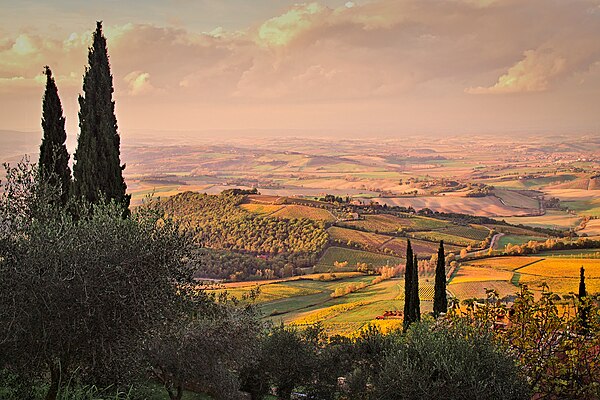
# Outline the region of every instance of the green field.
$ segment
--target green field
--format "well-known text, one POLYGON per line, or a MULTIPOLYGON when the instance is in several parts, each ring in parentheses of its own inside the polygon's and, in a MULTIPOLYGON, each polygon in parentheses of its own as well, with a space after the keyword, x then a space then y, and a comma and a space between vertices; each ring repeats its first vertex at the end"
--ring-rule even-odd
MULTIPOLYGON (((391 279, 377 284, 368 286, 360 290, 341 297, 332 298, 328 295, 319 299, 313 296, 302 299, 291 297, 286 300, 262 304, 261 308, 266 316, 275 323, 280 322, 299 325, 311 324, 317 322, 322 323, 327 333, 352 335, 369 324, 377 324, 375 317, 389 310, 402 310, 404 306, 404 281, 400 279, 391 279), (273 315, 272 309, 277 309, 277 313, 273 315)), ((423 280, 420 292, 422 313, 431 311, 433 294, 433 283, 423 280)), ((394 327, 401 327, 401 318, 389 320, 384 323, 387 328, 394 327)), ((343 285, 349 281, 345 280, 339 283, 343 285)), ((372 280, 372 276, 367 278, 372 280)))
POLYGON ((530 241, 545 241, 546 238, 538 236, 531 236, 509 235, 504 235, 497 241, 496 245, 496 249, 504 250, 508 244, 517 245, 521 245, 529 242, 530 241))
POLYGON ((373 253, 359 250, 349 249, 334 246, 327 249, 315 267, 315 272, 326 272, 347 271, 356 270, 356 263, 366 263, 372 267, 378 267, 395 265, 404 263, 404 260, 398 257, 394 257, 381 254, 373 253), (342 269, 334 267, 334 262, 348 262, 348 266, 342 269))
POLYGON ((488 237, 490 233, 489 229, 483 227, 479 228, 474 228, 469 226, 451 225, 437 231, 439 232, 472 240, 477 241, 483 241, 488 237))
POLYGON ((394 215, 388 214, 379 214, 375 215, 365 215, 363 220, 347 221, 342 224, 363 229, 372 232, 390 233, 405 229, 418 230, 424 230, 439 229, 447 227, 449 223, 445 221, 426 217, 414 216, 407 214, 394 215))
POLYGON ((442 240, 446 243, 450 244, 464 247, 469 246, 478 247, 481 241, 469 239, 462 237, 453 235, 438 231, 429 231, 425 232, 414 232, 409 234, 411 237, 415 238, 434 242, 438 242, 442 240))

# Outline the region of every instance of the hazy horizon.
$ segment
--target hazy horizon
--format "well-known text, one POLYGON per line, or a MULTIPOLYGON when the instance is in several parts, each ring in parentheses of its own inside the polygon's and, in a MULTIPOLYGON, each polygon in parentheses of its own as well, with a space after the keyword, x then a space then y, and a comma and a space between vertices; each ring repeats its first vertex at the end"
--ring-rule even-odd
POLYGON ((38 1, 13 3, 1 0, 3 12, 0 34, 0 130, 39 132, 43 86, 42 66, 48 64, 54 71, 65 112, 70 139, 78 135, 77 101, 95 20, 103 20, 114 79, 117 118, 124 143, 149 135, 159 139, 186 135, 195 138, 280 135, 283 131, 302 136, 398 137, 416 135, 509 134, 600 134, 600 115, 597 111, 600 84, 600 1, 588 0, 565 2, 498 0, 410 1, 323 1, 295 4, 291 1, 262 0, 250 3, 242 1, 157 1, 99 6, 64 0, 50 6, 38 1))

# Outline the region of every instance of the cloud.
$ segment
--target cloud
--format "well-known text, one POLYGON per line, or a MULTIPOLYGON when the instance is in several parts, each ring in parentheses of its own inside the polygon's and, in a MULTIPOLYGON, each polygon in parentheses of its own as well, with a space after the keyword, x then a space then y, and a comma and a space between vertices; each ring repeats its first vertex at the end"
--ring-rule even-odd
POLYGON ((154 86, 150 82, 150 74, 146 72, 138 71, 133 71, 125 76, 124 79, 128 86, 129 90, 129 94, 134 96, 142 94, 146 94, 155 91, 154 86))
POLYGON ((270 19, 263 23, 258 29, 258 42, 263 45, 283 46, 289 44, 292 40, 313 27, 319 19, 325 18, 332 11, 315 2, 307 4, 298 4, 294 6, 288 11, 281 15, 270 19))
POLYGON ((466 92, 472 94, 499 94, 508 93, 539 92, 547 90, 554 79, 565 74, 568 70, 568 59, 551 51, 539 51, 529 50, 524 53, 524 59, 520 61, 509 69, 507 73, 499 77, 497 83, 490 87, 478 87, 466 89, 466 92))
MULTIPOLYGON (((185 27, 180 19, 175 25, 127 23, 105 26, 116 95, 133 104, 161 106, 157 102, 173 104, 182 113, 202 107, 241 107, 250 105, 274 107, 352 103, 364 105, 383 104, 431 104, 444 101, 451 108, 463 101, 481 102, 483 98, 466 94, 489 94, 485 101, 501 99, 503 94, 538 93, 547 97, 565 90, 577 93, 580 81, 598 82, 600 52, 600 14, 597 0, 582 0, 574 2, 549 2, 545 0, 454 0, 448 1, 398 0, 342 1, 339 7, 326 6, 322 1, 297 4, 236 30, 219 27, 201 32, 185 27)), ((87 60, 86 56, 92 32, 65 28, 62 38, 56 33, 25 30, 0 39, 0 90, 5 104, 12 95, 30 96, 38 105, 42 87, 36 78, 47 63, 52 68, 62 95, 76 97, 87 60)))

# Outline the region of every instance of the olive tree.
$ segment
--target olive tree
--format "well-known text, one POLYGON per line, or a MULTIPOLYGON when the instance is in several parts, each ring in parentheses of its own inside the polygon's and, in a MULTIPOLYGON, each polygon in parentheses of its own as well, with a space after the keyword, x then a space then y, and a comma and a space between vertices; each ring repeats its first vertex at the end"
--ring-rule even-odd
POLYGON ((27 375, 35 375, 50 382, 47 399, 55 399, 62 383, 67 382, 76 370, 80 379, 95 384, 118 384, 140 369, 131 367, 139 358, 139 349, 146 332, 165 321, 179 301, 177 287, 189 278, 187 258, 190 240, 182 236, 176 224, 161 218, 161 213, 151 207, 146 207, 125 220, 121 206, 114 203, 100 203, 94 206, 77 204, 86 210, 84 218, 74 219, 68 210, 38 193, 49 193, 44 182, 31 178, 36 176, 35 168, 24 163, 15 169, 9 169, 0 204, 0 310, 0 361, 3 367, 13 369, 27 375))

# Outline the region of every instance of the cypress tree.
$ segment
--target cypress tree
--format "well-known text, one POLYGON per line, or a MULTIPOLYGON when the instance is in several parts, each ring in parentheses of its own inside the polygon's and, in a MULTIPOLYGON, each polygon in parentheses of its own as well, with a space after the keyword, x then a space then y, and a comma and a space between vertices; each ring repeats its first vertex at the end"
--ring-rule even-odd
POLYGON ((40 178, 45 181, 61 190, 61 204, 65 205, 69 197, 71 182, 71 172, 68 164, 69 160, 69 155, 65 144, 66 140, 65 119, 56 84, 49 67, 45 65, 44 72, 46 76, 46 85, 43 97, 41 126, 42 124, 43 136, 40 148, 39 162, 40 178))
POLYGON ((586 286, 585 281, 585 270, 583 266, 582 266, 580 270, 580 276, 579 289, 578 296, 580 300, 587 296, 586 286))
POLYGON ((433 311, 434 316, 436 317, 440 315, 440 313, 446 313, 447 311, 446 279, 445 256, 444 245, 443 240, 441 240, 438 252, 436 269, 435 276, 434 298, 433 311))
POLYGON ((578 297, 580 301, 579 310, 579 317, 581 321, 581 332, 585 334, 588 332, 588 305, 586 301, 587 294, 585 280, 585 271, 583 265, 580 270, 580 277, 578 297))
POLYGON ((75 158, 76 162, 74 166, 74 194, 78 197, 82 197, 95 204, 103 197, 108 201, 113 200, 122 205, 126 210, 129 205, 130 196, 126 194, 126 186, 122 173, 126 165, 120 165, 120 137, 117 131, 117 122, 114 110, 115 106, 112 96, 114 90, 106 44, 106 39, 102 33, 102 22, 97 22, 97 28, 93 35, 93 45, 89 48, 88 59, 88 65, 84 74, 83 89, 84 95, 79 96, 80 109, 79 114, 80 133, 75 158))
POLYGON ((413 311, 412 302, 413 298, 412 294, 413 286, 413 265, 413 255, 412 248, 410 240, 407 240, 406 260, 405 273, 405 289, 404 298, 405 302, 404 306, 403 327, 406 332, 410 324, 415 321, 412 318, 413 311))
POLYGON ((412 310, 412 322, 420 321, 421 317, 420 308, 419 287, 418 266, 418 259, 415 253, 412 265, 413 269, 412 278, 412 285, 411 294, 412 298, 411 302, 412 310))

